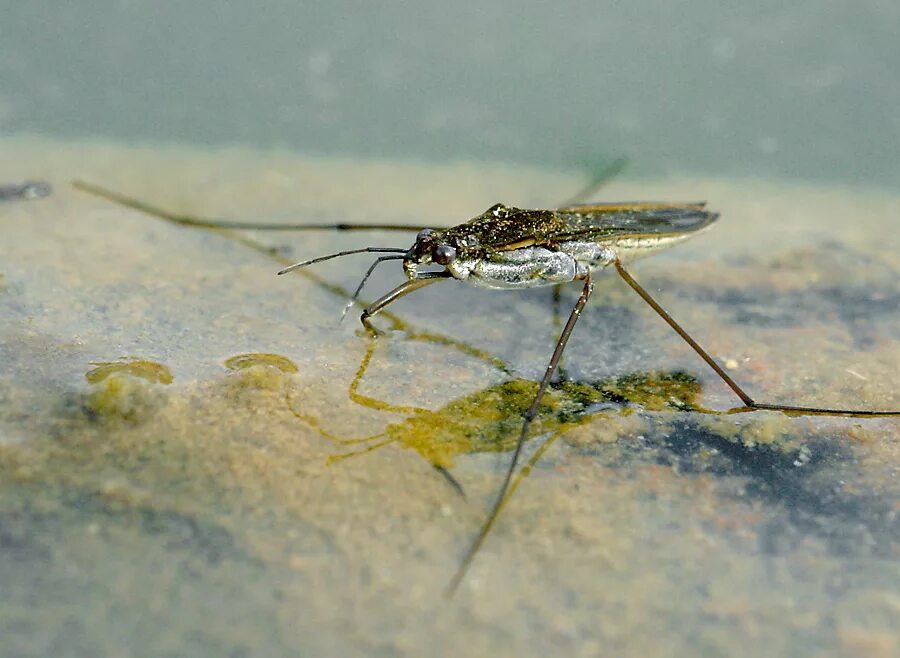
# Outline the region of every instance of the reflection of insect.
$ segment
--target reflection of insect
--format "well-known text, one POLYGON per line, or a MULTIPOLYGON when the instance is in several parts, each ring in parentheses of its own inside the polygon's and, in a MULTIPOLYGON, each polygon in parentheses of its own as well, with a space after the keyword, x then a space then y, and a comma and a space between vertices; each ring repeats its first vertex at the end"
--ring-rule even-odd
POLYGON ((396 300, 424 286, 451 278, 488 288, 511 289, 555 285, 572 281, 582 281, 582 291, 562 330, 544 374, 523 419, 509 466, 492 507, 450 584, 450 592, 456 588, 492 526, 507 496, 530 425, 536 416, 573 329, 593 289, 593 274, 610 266, 705 361, 742 401, 744 410, 777 410, 785 413, 871 416, 900 415, 899 411, 876 411, 818 408, 757 402, 675 321, 625 269, 624 262, 677 243, 709 227, 718 217, 700 204, 630 203, 573 205, 551 210, 528 210, 498 204, 464 224, 445 229, 384 225, 265 225, 209 221, 175 215, 91 185, 78 183, 78 188, 185 225, 222 229, 250 228, 255 229, 420 230, 411 248, 364 247, 308 260, 283 269, 283 273, 337 257, 359 253, 387 253, 372 263, 352 298, 354 302, 375 267, 386 260, 401 260, 408 280, 366 307, 360 319, 368 330, 377 333, 370 319, 396 300))

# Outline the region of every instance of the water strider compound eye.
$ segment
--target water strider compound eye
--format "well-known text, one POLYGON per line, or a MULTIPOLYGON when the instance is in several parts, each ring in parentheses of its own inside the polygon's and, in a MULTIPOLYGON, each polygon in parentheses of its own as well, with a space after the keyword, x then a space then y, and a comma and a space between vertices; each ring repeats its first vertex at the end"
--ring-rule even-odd
POLYGON ((416 241, 420 241, 427 240, 435 233, 435 230, 430 228, 423 229, 417 234, 416 241))
POLYGON ((456 257, 456 250, 453 246, 446 244, 440 244, 434 248, 432 256, 433 261, 441 265, 449 265, 456 257))

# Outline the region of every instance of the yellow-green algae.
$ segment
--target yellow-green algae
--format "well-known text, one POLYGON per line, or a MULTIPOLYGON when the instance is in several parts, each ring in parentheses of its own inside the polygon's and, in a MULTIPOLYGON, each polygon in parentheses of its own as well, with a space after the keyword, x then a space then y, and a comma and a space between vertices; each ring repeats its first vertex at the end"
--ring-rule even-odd
MULTIPOLYGON (((232 372, 227 379, 226 386, 231 397, 245 397, 254 391, 279 391, 283 392, 289 390, 292 375, 298 372, 298 366, 286 356, 269 353, 248 353, 229 357, 224 363, 225 367, 232 372)), ((250 397, 245 400, 248 404, 255 404, 255 398, 250 397)))
POLYGON ((151 383, 171 384, 174 380, 169 368, 162 364, 140 358, 126 358, 115 361, 91 363, 94 367, 85 374, 85 379, 92 384, 96 384, 115 374, 126 375, 146 380, 151 383))
POLYGON ((135 422, 144 420, 158 410, 164 402, 165 395, 156 384, 169 385, 175 380, 166 365, 143 359, 127 358, 115 361, 91 363, 94 367, 85 373, 85 379, 92 385, 85 397, 85 409, 95 417, 107 419, 118 419, 135 422))

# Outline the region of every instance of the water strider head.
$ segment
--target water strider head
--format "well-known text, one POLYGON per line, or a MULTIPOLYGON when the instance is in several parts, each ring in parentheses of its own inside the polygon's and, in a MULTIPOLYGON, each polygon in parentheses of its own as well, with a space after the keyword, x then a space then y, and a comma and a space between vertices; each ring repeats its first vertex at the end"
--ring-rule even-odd
POLYGON ((458 226, 446 229, 425 228, 417 234, 415 242, 403 259, 404 272, 409 279, 417 278, 419 265, 434 265, 444 267, 446 271, 456 278, 465 278, 473 260, 485 258, 491 245, 496 242, 496 236, 502 229, 504 224, 511 224, 518 221, 512 217, 531 212, 497 203, 480 215, 458 226))
POLYGON ((517 208, 498 203, 490 207, 483 213, 462 224, 446 229, 423 229, 417 234, 415 242, 403 258, 403 266, 406 276, 411 280, 420 277, 420 266, 434 265, 443 268, 447 275, 462 280, 468 280, 473 273, 480 273, 486 261, 498 263, 504 259, 502 254, 545 243, 559 227, 557 212, 548 210, 532 210, 517 208))
POLYGON ((434 265, 448 268, 454 265, 457 259, 463 252, 458 243, 446 235, 447 231, 427 228, 422 230, 417 234, 415 242, 403 258, 403 266, 404 272, 409 279, 416 279, 419 274, 419 266, 426 265, 434 265))

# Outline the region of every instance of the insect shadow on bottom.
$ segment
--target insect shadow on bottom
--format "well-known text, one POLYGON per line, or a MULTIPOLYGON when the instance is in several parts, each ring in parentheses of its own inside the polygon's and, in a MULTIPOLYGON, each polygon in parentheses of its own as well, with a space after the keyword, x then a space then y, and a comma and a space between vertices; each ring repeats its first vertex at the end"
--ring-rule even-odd
MULTIPOLYGON (((636 414, 645 419, 652 418, 666 428, 657 459, 669 464, 679 463, 679 471, 709 470, 720 475, 743 475, 765 487, 773 477, 787 478, 786 469, 796 477, 798 464, 806 464, 811 458, 806 444, 792 433, 771 437, 764 443, 757 443, 752 426, 734 426, 730 433, 720 423, 704 421, 755 411, 740 407, 720 412, 701 405, 702 385, 694 375, 678 370, 638 372, 590 381, 562 380, 551 382, 532 423, 531 438, 539 443, 512 481, 501 508, 508 504, 513 494, 552 445, 582 427, 594 426, 602 417, 614 422, 616 418, 636 414), (758 473, 752 465, 762 465, 758 473), (683 414, 686 421, 676 420, 683 414)), ((389 445, 399 445, 417 453, 434 468, 464 497, 463 487, 450 471, 457 456, 488 452, 505 453, 515 448, 515 431, 523 413, 534 396, 538 383, 514 377, 453 400, 435 410, 391 403, 359 392, 378 343, 371 341, 349 388, 348 397, 355 403, 372 410, 407 415, 405 419, 389 424, 377 433, 357 438, 345 438, 324 427, 321 419, 298 410, 287 392, 287 403, 293 414, 329 441, 347 450, 328 458, 330 464, 366 454, 389 445)), ((580 436, 573 444, 593 455, 602 449, 590 437, 585 445, 580 436)), ((755 418, 751 422, 767 423, 766 419, 755 418)), ((629 430, 613 428, 614 434, 629 430)), ((655 445, 661 440, 647 437, 655 445)))
MULTIPOLYGON (((350 386, 348 396, 355 403, 373 410, 407 415, 407 419, 387 425, 381 432, 358 438, 343 438, 324 428, 320 420, 296 409, 288 392, 288 405, 293 413, 329 441, 353 449, 328 459, 331 463, 367 453, 390 444, 398 444, 415 451, 448 480, 457 492, 464 496, 463 488, 450 471, 458 455, 485 452, 507 452, 515 448, 515 431, 522 416, 536 392, 538 384, 531 380, 512 378, 453 400, 436 410, 390 403, 361 393, 360 388, 375 351, 376 340, 369 344, 350 386)), ((645 411, 695 411, 717 415, 721 413, 706 409, 699 403, 701 383, 688 373, 655 371, 637 373, 588 382, 564 379, 551 384, 538 409, 533 424, 533 436, 544 436, 544 441, 526 469, 520 472, 520 479, 558 437, 602 414, 627 415, 638 409, 645 411)))

